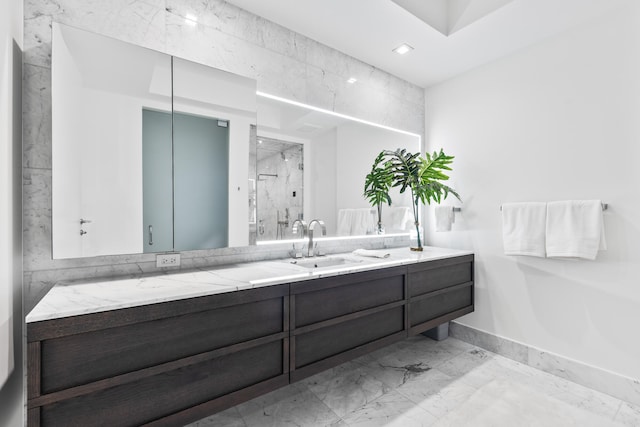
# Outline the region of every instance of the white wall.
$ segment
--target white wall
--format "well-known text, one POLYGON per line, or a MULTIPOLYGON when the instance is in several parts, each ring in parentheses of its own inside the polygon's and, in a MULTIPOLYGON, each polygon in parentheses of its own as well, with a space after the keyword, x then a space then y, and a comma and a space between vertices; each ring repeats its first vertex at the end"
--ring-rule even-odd
POLYGON ((432 220, 427 235, 429 244, 470 249, 476 253, 476 311, 460 320, 464 324, 632 378, 640 378, 640 342, 637 338, 637 327, 640 323, 640 290, 637 271, 640 264, 640 199, 638 195, 640 146, 640 4, 602 17, 597 20, 430 89, 426 93, 427 147, 432 150, 443 147, 447 153, 456 155, 451 183, 465 201, 452 233, 434 233, 432 220), (601 199, 611 205, 604 215, 609 251, 599 253, 597 261, 573 261, 504 256, 502 252, 500 204, 512 201, 547 201, 565 199, 601 199))
POLYGON ((305 219, 308 223, 314 219, 324 220, 328 236, 335 236, 337 228, 337 215, 336 194, 338 185, 336 169, 337 147, 337 133, 335 129, 314 138, 309 145, 309 149, 305 152, 310 156, 305 156, 305 171, 309 171, 309 179, 305 181, 305 197, 309 202, 309 209, 305 201, 305 219))
MULTIPOLYGON (((346 123, 338 127, 337 138, 337 183, 349 183, 349 185, 339 185, 337 191, 337 209, 354 208, 367 208, 372 207, 363 195, 365 177, 370 171, 376 156, 382 151, 387 150, 394 151, 398 148, 405 148, 411 152, 421 152, 421 142, 419 137, 359 123, 346 123)), ((409 193, 401 194, 395 188, 390 193, 393 207, 411 206, 411 199, 409 193)))
POLYGON ((23 416, 22 393, 23 389, 22 350, 22 287, 21 204, 21 156, 21 99, 22 63, 21 52, 23 40, 22 29, 23 12, 21 1, 11 0, 3 4, 0 16, 0 219, 0 289, 0 426, 15 427, 23 425, 23 416))

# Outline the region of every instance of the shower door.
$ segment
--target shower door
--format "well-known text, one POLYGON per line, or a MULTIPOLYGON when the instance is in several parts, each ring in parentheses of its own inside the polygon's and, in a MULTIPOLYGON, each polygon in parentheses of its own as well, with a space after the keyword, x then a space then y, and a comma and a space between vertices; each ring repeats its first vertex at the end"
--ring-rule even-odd
POLYGON ((171 113, 143 110, 143 243, 145 252, 174 251, 220 248, 228 246, 228 190, 229 122, 213 118, 174 112, 172 121, 171 113), (173 132, 173 145, 171 137, 173 132))

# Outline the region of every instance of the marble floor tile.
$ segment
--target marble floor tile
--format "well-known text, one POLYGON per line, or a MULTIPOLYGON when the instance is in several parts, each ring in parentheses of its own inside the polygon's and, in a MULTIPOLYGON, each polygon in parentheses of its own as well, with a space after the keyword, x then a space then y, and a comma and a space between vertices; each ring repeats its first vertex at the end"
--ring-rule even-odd
POLYGON ((314 394, 301 384, 295 384, 237 406, 238 411, 247 427, 273 427, 306 426, 314 427, 329 426, 337 427, 343 425, 341 419, 314 394))
POLYGON ((438 419, 425 410, 395 391, 391 391, 375 400, 352 412, 342 419, 348 426, 359 427, 391 426, 404 427, 425 427, 433 425, 438 419))
POLYGON ((423 375, 415 379, 404 384, 396 389, 398 393, 412 401, 417 405, 424 409, 437 418, 441 417, 453 410, 464 404, 468 398, 478 390, 436 369, 432 369, 423 375))
POLYGON ((422 336, 417 336, 390 346, 196 422, 187 427, 271 427, 306 426, 347 427, 355 426, 512 427, 516 426, 547 427, 640 427, 640 407, 551 374, 452 338, 437 342, 422 336))
POLYGON ((616 421, 625 426, 630 426, 636 427, 640 425, 640 407, 626 402, 622 402, 620 406, 619 410, 614 419, 616 421))
POLYGON ((189 427, 214 427, 218 426, 231 427, 247 427, 246 423, 238 411, 236 407, 234 407, 198 421, 189 425, 189 427))
POLYGON ((521 384, 496 379, 478 390, 454 411, 449 412, 435 423, 434 427, 453 427, 473 425, 478 427, 501 426, 562 427, 578 426, 583 427, 612 427, 621 425, 609 418, 596 415, 586 410, 569 406, 562 402, 521 384))
POLYGON ((390 391, 390 387, 374 376, 371 368, 353 362, 349 362, 337 367, 315 375, 304 381, 309 390, 321 400, 328 407, 341 417, 363 406, 390 391))

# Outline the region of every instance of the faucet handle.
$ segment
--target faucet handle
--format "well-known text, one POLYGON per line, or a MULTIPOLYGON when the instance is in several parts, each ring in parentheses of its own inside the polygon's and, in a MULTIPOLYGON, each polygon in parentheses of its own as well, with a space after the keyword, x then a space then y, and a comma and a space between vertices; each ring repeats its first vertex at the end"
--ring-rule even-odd
POLYGON ((303 258, 303 254, 302 252, 304 245, 301 245, 300 249, 297 248, 295 243, 293 243, 292 246, 293 248, 291 252, 290 253, 291 257, 295 259, 303 258))

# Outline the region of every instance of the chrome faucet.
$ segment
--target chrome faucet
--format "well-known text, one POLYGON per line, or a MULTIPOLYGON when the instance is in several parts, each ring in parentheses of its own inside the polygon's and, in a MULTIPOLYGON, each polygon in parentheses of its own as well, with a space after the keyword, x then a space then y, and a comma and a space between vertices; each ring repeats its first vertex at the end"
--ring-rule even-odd
POLYGON ((292 224, 292 233, 294 234, 298 234, 298 226, 300 225, 302 229, 302 238, 306 237, 308 228, 307 229, 307 225, 305 221, 300 219, 296 219, 292 224))
POLYGON ((314 219, 309 223, 308 230, 308 235, 309 239, 308 246, 308 256, 311 257, 315 256, 315 250, 313 242, 313 231, 316 224, 319 224, 321 227, 322 235, 325 236, 326 234, 326 228, 325 224, 322 220, 314 219))
MULTIPOLYGON (((302 229, 302 238, 305 238, 307 234, 307 225, 304 220, 300 219, 296 219, 292 224, 292 231, 293 235, 298 234, 299 227, 303 228, 302 229)), ((299 250, 296 246, 296 243, 293 243, 293 249, 291 253, 293 258, 303 258, 303 253, 304 243, 299 250)))

